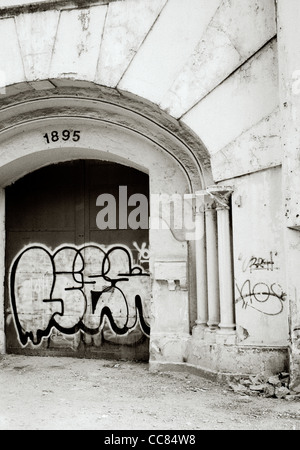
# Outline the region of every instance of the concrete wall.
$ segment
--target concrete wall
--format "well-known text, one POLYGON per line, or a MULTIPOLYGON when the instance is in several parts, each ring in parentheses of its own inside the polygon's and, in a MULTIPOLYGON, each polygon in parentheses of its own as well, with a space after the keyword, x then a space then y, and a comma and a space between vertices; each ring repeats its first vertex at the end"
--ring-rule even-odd
POLYGON ((289 336, 288 321, 289 308, 286 293, 286 284, 284 276, 285 258, 283 246, 283 225, 282 221, 283 209, 281 199, 282 192, 281 185, 281 168, 276 168, 269 170, 262 171, 232 181, 234 188, 232 211, 233 217, 235 292, 237 333, 240 345, 271 346, 287 346, 289 336))
MULTIPOLYGON (((31 96, 56 95, 75 81, 78 88, 85 89, 98 85, 118 93, 123 99, 123 106, 129 98, 140 100, 145 106, 144 115, 153 119, 152 111, 156 110, 155 121, 162 123, 168 117, 168 127, 179 127, 187 131, 182 137, 185 142, 193 142, 193 156, 188 160, 183 151, 176 154, 188 172, 195 170, 192 162, 212 171, 204 186, 215 183, 233 186, 234 190, 232 205, 233 244, 237 333, 236 345, 243 346, 286 348, 289 339, 287 289, 284 269, 283 206, 281 191, 281 111, 279 103, 278 56, 276 0, 157 0, 93 1, 91 6, 89 1, 25 2, 7 1, 0 8, 0 36, 5 44, 0 49, 0 68, 7 96, 16 95, 19 100, 23 92, 31 92, 31 96)), ((160 347, 168 348, 163 357, 171 361, 188 358, 186 348, 176 352, 170 339, 160 347)), ((175 297, 168 293, 165 303, 158 304, 157 322, 166 314, 166 305, 173 302, 175 297)), ((191 358, 191 364, 201 365, 199 359, 191 358)), ((161 323, 159 328, 164 336, 168 332, 161 323)), ((8 102, 3 95, 2 112, 8 102)), ((278 369, 282 367, 282 359, 279 355, 278 369)), ((227 356, 221 369, 226 371, 227 356)), ((2 163, 8 157, 2 152, 2 163)), ((179 347, 189 345, 184 341, 179 347)))
POLYGON ((286 272, 287 292, 290 309, 290 366, 292 377, 292 385, 295 389, 300 390, 300 336, 299 281, 299 268, 300 260, 299 256, 300 242, 299 232, 300 228, 299 194, 299 178, 300 174, 299 157, 299 117, 300 111, 299 78, 300 59, 299 54, 299 33, 298 22, 300 13, 299 2, 292 0, 288 3, 278 0, 278 35, 279 53, 280 107, 282 123, 283 180, 284 229, 284 235, 286 262, 286 272))

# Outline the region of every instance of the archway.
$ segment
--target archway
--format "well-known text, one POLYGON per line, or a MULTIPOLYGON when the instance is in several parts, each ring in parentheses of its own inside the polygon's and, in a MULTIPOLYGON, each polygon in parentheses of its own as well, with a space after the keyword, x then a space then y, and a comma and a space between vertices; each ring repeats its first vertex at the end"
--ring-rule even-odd
MULTIPOLYGON (((95 160, 116 163, 149 175, 150 212, 153 194, 180 195, 193 194, 211 184, 211 178, 208 158, 204 148, 197 138, 185 128, 154 106, 145 103, 140 99, 133 98, 111 91, 89 86, 88 88, 65 87, 56 91, 26 92, 4 100, 4 104, 0 112, 1 118, 0 142, 1 216, 5 222, 5 188, 30 173, 49 165, 70 161, 85 160, 95 160)), ((193 262, 195 243, 189 241, 183 233, 179 237, 170 229, 157 230, 150 228, 149 237, 150 247, 149 270, 151 282, 151 300, 149 321, 151 326, 150 353, 151 360, 151 342, 162 338, 174 343, 171 358, 182 361, 185 343, 190 339, 191 325, 196 321, 196 268, 193 262)), ((4 323, 0 327, 2 336, 1 346, 5 348, 4 323)), ((3 248, 6 244, 3 233, 3 248)))

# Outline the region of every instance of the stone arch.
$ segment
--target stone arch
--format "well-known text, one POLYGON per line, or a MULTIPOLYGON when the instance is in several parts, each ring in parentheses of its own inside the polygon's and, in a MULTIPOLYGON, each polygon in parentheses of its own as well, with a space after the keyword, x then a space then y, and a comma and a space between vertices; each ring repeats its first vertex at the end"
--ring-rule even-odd
MULTIPOLYGON (((152 144, 171 157, 185 174, 188 180, 191 192, 201 189, 212 183, 209 154, 200 140, 188 127, 170 116, 148 101, 138 98, 127 93, 123 93, 115 89, 105 88, 92 83, 76 81, 63 82, 64 86, 49 90, 43 90, 25 89, 21 83, 7 88, 7 92, 12 92, 16 95, 6 95, 1 99, 0 114, 1 121, 0 130, 0 142, 9 140, 13 136, 19 135, 35 128, 41 127, 43 123, 64 120, 84 121, 88 123, 104 127, 114 127, 127 133, 133 133, 152 144)), ((3 176, 3 169, 8 174, 10 166, 5 166, 0 172, 3 176)), ((7 164, 11 164, 10 158, 5 158, 7 164)), ((9 180, 6 175, 5 179, 9 180)))
MULTIPOLYGON (((26 174, 47 165, 75 159, 102 159, 127 165, 148 173, 150 181, 150 193, 190 194, 206 188, 211 182, 209 157, 202 143, 190 130, 149 102, 121 92, 92 84, 72 81, 69 85, 49 90, 23 90, 21 85, 14 85, 15 95, 8 95, 2 98, 0 112, 0 161, 1 209, 2 223, 5 224, 5 187, 26 174), (81 131, 80 140, 69 142, 45 142, 45 134, 57 129, 61 132, 65 128, 81 131)), ((195 266, 189 263, 189 244, 184 236, 177 236, 169 230, 150 230, 150 238, 152 253, 150 260, 150 269, 152 276, 153 317, 152 336, 162 333, 175 334, 173 338, 177 343, 172 357, 176 354, 175 359, 182 360, 190 330, 190 304, 195 288, 195 266), (176 289, 175 280, 169 280, 168 277, 179 279, 179 284, 176 289), (187 285, 188 266, 190 270, 189 278, 191 289, 187 285)), ((0 324, 2 346, 5 350, 4 323, 0 324)), ((4 249, 2 255, 4 261, 4 249)))

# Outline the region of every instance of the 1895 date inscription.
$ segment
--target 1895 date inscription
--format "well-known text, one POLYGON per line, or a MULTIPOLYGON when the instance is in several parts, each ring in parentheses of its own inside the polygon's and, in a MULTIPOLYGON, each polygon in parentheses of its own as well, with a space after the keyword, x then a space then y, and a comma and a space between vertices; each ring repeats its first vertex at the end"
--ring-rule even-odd
POLYGON ((81 136, 80 135, 81 132, 77 130, 70 130, 66 129, 61 132, 54 130, 50 132, 43 135, 44 140, 45 139, 46 143, 62 141, 67 141, 72 140, 73 142, 77 142, 79 141, 81 136))

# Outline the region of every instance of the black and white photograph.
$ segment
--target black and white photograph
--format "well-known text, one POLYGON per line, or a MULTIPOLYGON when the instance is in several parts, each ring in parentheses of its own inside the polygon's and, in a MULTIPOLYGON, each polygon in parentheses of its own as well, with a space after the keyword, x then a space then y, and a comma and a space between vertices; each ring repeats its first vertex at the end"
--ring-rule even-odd
POLYGON ((204 443, 201 431, 300 431, 300 0, 0 0, 0 431, 36 431, 41 430, 98 431, 97 444, 122 448, 199 447, 204 443))

